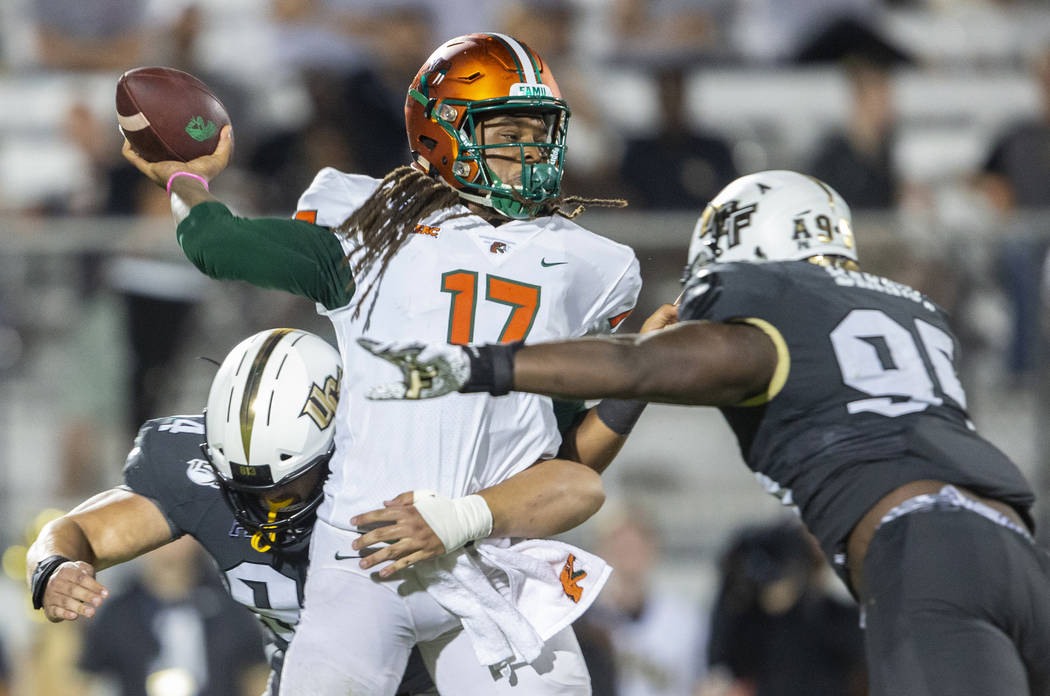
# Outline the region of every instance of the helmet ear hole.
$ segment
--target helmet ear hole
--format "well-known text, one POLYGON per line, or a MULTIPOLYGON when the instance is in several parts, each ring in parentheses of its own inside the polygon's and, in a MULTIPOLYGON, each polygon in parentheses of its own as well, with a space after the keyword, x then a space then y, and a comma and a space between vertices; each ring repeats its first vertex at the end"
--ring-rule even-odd
POLYGON ((418 141, 429 150, 433 150, 437 145, 437 141, 434 139, 424 135, 420 135, 418 138, 418 141))
POLYGON ((279 455, 280 460, 283 461, 287 461, 287 460, 292 458, 292 455, 283 453, 279 455))

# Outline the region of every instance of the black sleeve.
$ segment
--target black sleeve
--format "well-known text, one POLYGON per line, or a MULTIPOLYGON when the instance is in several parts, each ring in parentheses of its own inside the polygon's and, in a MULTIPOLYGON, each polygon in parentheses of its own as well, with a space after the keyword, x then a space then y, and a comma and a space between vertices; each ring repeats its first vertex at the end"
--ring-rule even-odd
POLYGON ((311 299, 329 309, 343 307, 350 302, 355 289, 353 276, 337 237, 330 229, 299 220, 278 218, 249 219, 234 216, 226 206, 217 202, 197 204, 177 227, 177 239, 189 261, 211 278, 241 280, 263 288, 282 290, 311 299))
MULTIPOLYGON (((150 499, 158 508, 168 523, 173 539, 180 537, 188 531, 178 520, 178 510, 180 506, 180 493, 185 486, 171 479, 167 464, 168 455, 163 446, 155 447, 158 437, 157 427, 160 421, 150 420, 140 428, 133 447, 127 457, 123 470, 124 488, 134 493, 150 499)), ((185 467, 180 467, 180 473, 185 467)))

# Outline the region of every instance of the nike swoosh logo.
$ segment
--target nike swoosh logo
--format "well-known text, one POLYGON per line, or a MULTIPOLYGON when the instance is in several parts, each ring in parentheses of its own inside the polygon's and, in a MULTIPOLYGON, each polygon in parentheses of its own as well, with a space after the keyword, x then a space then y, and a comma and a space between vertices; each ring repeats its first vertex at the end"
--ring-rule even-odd
POLYGON ((567 264, 568 262, 564 261, 560 262, 548 262, 544 259, 541 259, 541 266, 545 267, 549 267, 554 266, 567 264))
POLYGON ((335 560, 340 561, 338 560, 343 560, 355 558, 360 558, 356 555, 342 555, 337 551, 334 555, 335 560))

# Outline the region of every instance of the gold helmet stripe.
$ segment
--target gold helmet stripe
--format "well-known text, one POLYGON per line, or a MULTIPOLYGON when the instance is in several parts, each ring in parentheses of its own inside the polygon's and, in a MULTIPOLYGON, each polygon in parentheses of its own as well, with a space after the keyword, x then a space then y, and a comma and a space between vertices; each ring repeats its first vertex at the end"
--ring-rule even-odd
POLYGON ((519 41, 505 34, 499 33, 490 33, 489 35, 496 38, 501 41, 511 50, 517 61, 519 73, 526 84, 541 84, 538 66, 534 63, 530 54, 519 41))
POLYGON ((272 331, 256 354, 247 376, 239 413, 240 427, 243 447, 246 459, 245 464, 250 466, 250 446, 255 414, 255 403, 264 370, 271 355, 282 338, 293 330, 285 328, 272 331))

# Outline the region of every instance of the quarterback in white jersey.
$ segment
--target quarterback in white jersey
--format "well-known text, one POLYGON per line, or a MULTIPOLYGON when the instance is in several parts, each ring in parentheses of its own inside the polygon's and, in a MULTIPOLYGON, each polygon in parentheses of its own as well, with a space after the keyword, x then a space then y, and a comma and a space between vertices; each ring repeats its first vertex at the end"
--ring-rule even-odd
POLYGON ((464 344, 481 341, 517 343, 581 336, 596 329, 611 330, 631 311, 640 288, 638 264, 631 250, 589 232, 570 221, 584 204, 605 204, 560 195, 569 111, 547 66, 529 47, 503 34, 472 34, 452 39, 436 50, 409 86, 405 112, 413 163, 380 180, 323 169, 301 199, 294 220, 238 218, 208 193, 206 184, 230 159, 230 132, 224 130, 215 154, 185 163, 147 163, 125 145, 124 156, 171 193, 179 243, 192 262, 212 277, 237 279, 310 297, 335 326, 344 367, 343 390, 336 417, 336 448, 312 540, 303 614, 285 664, 282 694, 392 694, 413 644, 417 645, 441 693, 590 694, 590 680, 570 624, 593 600, 611 570, 599 558, 555 541, 511 542, 510 537, 540 537, 564 531, 519 498, 517 510, 477 493, 564 452, 598 470, 605 467, 640 413, 642 404, 608 400, 579 419, 564 444, 551 400, 534 396, 458 399, 429 408, 367 402, 356 387, 380 376, 355 341, 364 333, 464 344), (381 529, 358 529, 362 519, 389 523, 381 529))
MULTIPOLYGON (((334 309, 318 308, 333 321, 344 362, 345 384, 364 384, 377 379, 379 370, 389 369, 396 378, 395 367, 377 364, 355 341, 366 332, 392 339, 421 339, 454 343, 540 341, 610 330, 633 308, 641 284, 634 251, 586 230, 566 218, 550 216, 532 220, 512 220, 496 227, 463 208, 461 217, 451 217, 443 210, 422 222, 385 270, 370 319, 352 303, 334 309)), ((349 529, 352 515, 383 506, 381 502, 411 488, 433 490, 449 497, 462 496, 497 483, 537 461, 557 454, 561 440, 549 397, 518 394, 480 399, 458 394, 445 401, 415 404, 370 402, 361 390, 350 390, 339 404, 336 454, 319 517, 333 526, 349 529)), ((316 215, 316 224, 337 227, 378 187, 379 180, 324 168, 299 200, 299 217, 316 215)), ((342 241, 348 255, 354 250, 355 240, 342 241)), ((359 289, 372 281, 366 276, 357 280, 359 289)))

